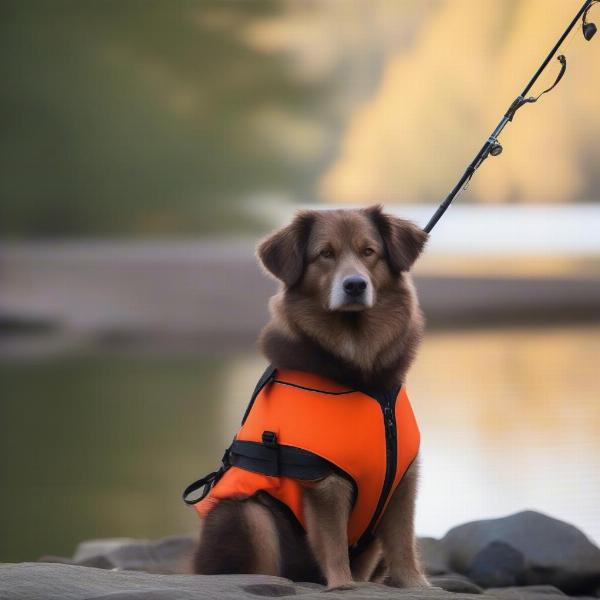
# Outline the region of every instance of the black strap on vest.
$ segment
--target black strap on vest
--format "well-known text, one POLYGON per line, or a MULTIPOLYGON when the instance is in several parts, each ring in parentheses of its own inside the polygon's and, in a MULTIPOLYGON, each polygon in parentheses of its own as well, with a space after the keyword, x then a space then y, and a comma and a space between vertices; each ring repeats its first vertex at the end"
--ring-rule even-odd
MULTIPOLYGON (((183 501, 188 505, 193 505, 205 498, 214 486, 231 465, 230 458, 230 454, 234 441, 230 447, 226 449, 221 462, 221 466, 215 471, 208 474, 187 486, 182 495, 183 501)), ((243 418, 242 425, 245 422, 257 396, 266 385, 271 382, 275 375, 275 368, 271 365, 269 365, 259 380, 254 390, 243 418)))
MULTIPOLYGON (((338 468, 325 459, 313 453, 300 448, 279 444, 275 432, 265 430, 262 435, 262 442, 244 441, 235 439, 223 455, 221 466, 217 470, 210 473, 189 485, 183 492, 183 499, 186 504, 193 505, 205 498, 214 486, 231 466, 235 466, 250 471, 270 476, 282 476, 305 480, 311 480, 321 478, 338 468)), ((274 380, 276 369, 270 365, 265 371, 259 380, 254 390, 242 420, 242 426, 248 417, 255 400, 264 387, 274 380)))
POLYGON ((281 476, 304 480, 318 479, 330 473, 334 467, 329 461, 313 453, 297 447, 284 445, 279 445, 273 432, 265 431, 262 436, 263 443, 236 440, 231 444, 229 458, 230 464, 246 470, 270 476, 281 476))
POLYGON ((230 446, 225 452, 222 459, 222 463, 219 469, 208 474, 187 486, 182 495, 182 500, 188 505, 193 505, 205 498, 214 485, 215 485, 230 466, 229 459, 230 446), (200 490, 199 494, 195 493, 200 490))

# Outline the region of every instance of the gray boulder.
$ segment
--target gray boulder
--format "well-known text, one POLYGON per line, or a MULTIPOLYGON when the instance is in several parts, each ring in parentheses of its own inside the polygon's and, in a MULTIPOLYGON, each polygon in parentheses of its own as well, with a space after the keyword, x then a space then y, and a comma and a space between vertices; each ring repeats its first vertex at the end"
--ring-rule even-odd
POLYGON ((568 593, 591 595, 600 583, 600 549, 589 541, 585 535, 572 525, 533 511, 526 511, 503 518, 471 522, 451 529, 441 541, 447 552, 449 569, 468 576, 481 585, 509 586, 546 584, 554 586, 568 593))
MULTIPOLYGON (((464 593, 481 593, 482 588, 505 588, 508 594, 530 594, 556 593, 558 587, 568 593, 580 595, 600 596, 600 550, 573 526, 538 513, 528 511, 504 518, 468 523, 450 530, 442 540, 431 538, 419 538, 419 549, 425 569, 433 585, 448 591, 464 593)), ((75 566, 147 572, 161 574, 184 574, 188 572, 196 538, 187 535, 170 537, 155 541, 122 538, 86 541, 80 544, 72 558, 44 557, 43 562, 61 563, 75 566)), ((261 589, 269 596, 276 591, 259 583, 251 594, 258 595, 261 589)), ((285 591, 278 582, 280 594, 285 591)), ((303 593, 311 587, 304 584, 303 593)))
POLYGON ((469 578, 484 588, 492 588, 500 586, 515 586, 526 580, 525 573, 525 559, 522 553, 502 541, 494 541, 487 545, 475 555, 469 567, 468 574, 469 578))
POLYGON ((144 571, 155 573, 173 574, 190 572, 189 566, 194 548, 195 540, 194 536, 172 536, 155 541, 124 538, 93 540, 83 542, 78 545, 72 560, 76 564, 101 568, 113 568, 144 571))
POLYGON ((88 559, 85 559, 78 562, 70 558, 51 555, 44 555, 38 559, 38 562, 68 564, 78 566, 88 566, 96 568, 109 569, 117 568, 107 557, 101 555, 93 556, 88 559))
POLYGON ((291 582, 284 578, 255 575, 227 575, 219 576, 165 575, 145 573, 137 571, 116 571, 61 564, 21 563, 17 564, 0 564, 0 600, 230 600, 301 596, 303 600, 344 600, 472 600, 472 596, 444 591, 440 588, 406 589, 396 589, 377 584, 357 584, 354 589, 329 591, 323 596, 324 587, 291 582))
POLYGON ((423 537, 418 539, 418 550, 422 563, 427 575, 443 575, 453 573, 448 564, 449 560, 448 552, 441 540, 429 537, 423 537))
MULTIPOLYGON (((486 590, 485 595, 492 596, 501 600, 566 600, 569 598, 562 591, 553 586, 547 585, 538 585, 536 586, 493 588, 486 590)), ((579 596, 577 600, 582 600, 579 596)))
POLYGON ((483 589, 465 576, 457 574, 449 574, 445 575, 432 576, 428 578, 429 582, 433 586, 439 587, 447 591, 464 593, 469 594, 479 594, 483 593, 483 589))

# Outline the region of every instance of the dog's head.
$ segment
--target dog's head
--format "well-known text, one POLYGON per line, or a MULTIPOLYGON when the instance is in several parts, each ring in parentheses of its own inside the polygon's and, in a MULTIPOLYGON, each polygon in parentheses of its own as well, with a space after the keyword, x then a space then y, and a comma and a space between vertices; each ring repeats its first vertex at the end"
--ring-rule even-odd
POLYGON ((323 309, 332 312, 355 312, 368 310, 376 306, 385 290, 397 285, 402 273, 408 271, 420 253, 428 235, 411 222, 383 213, 380 205, 364 209, 299 212, 290 225, 272 234, 260 243, 257 250, 259 259, 267 270, 284 284, 285 292, 311 299, 323 309))

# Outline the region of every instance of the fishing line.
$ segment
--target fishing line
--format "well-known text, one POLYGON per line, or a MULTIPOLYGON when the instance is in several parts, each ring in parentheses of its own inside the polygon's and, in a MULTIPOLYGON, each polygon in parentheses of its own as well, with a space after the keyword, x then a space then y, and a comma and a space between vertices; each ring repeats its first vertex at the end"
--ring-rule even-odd
POLYGON ((586 0, 575 16, 519 96, 512 103, 500 121, 454 187, 437 209, 423 230, 429 234, 455 198, 465 190, 476 171, 489 156, 499 156, 502 152, 504 147, 498 142, 498 137, 508 123, 512 122, 518 110, 527 104, 536 103, 542 96, 551 91, 559 84, 567 70, 567 59, 564 53, 556 56, 559 49, 564 48, 563 52, 572 44, 573 36, 567 42, 567 38, 575 31, 576 25, 581 21, 581 31, 586 41, 590 41, 597 32, 596 24, 587 21, 590 8, 600 0, 586 0), (560 69, 553 83, 535 96, 530 96, 529 93, 555 56, 560 64, 560 69))

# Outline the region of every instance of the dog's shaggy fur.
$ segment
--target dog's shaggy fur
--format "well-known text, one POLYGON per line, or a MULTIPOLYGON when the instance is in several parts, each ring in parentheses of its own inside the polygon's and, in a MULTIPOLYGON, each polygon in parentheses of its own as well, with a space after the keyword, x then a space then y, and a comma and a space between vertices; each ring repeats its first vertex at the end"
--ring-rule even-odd
MULTIPOLYGON (((388 389, 403 382, 422 335, 423 321, 409 273, 426 240, 426 233, 411 223, 384 213, 379 206, 358 210, 301 211, 290 224, 259 243, 257 254, 264 268, 282 283, 281 290, 270 300, 271 319, 260 336, 260 346, 274 367, 308 371, 352 386, 388 389)), ((220 502, 206 517, 193 568, 196 573, 261 573, 284 576, 296 580, 326 582, 329 587, 349 586, 352 581, 384 580, 395 586, 427 585, 416 555, 413 521, 418 463, 414 462, 394 493, 376 531, 372 545, 349 564, 346 529, 352 502, 352 489, 347 481, 335 474, 316 482, 305 482, 306 534, 266 493, 244 500, 220 502)))

